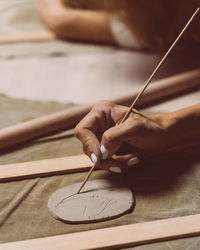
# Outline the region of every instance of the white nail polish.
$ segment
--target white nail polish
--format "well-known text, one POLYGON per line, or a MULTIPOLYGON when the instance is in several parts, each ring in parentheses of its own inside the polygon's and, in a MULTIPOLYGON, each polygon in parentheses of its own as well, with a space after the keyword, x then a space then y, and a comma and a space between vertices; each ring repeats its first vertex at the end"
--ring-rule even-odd
POLYGON ((93 152, 91 155, 91 159, 94 164, 96 164, 98 160, 95 154, 93 152))
POLYGON ((100 149, 102 156, 103 161, 104 160, 108 158, 109 152, 103 145, 101 145, 100 149))
POLYGON ((134 157, 130 159, 129 158, 128 165, 128 166, 132 166, 138 164, 139 162, 139 158, 138 157, 134 157))
POLYGON ((118 167, 111 167, 108 169, 112 172, 117 173, 122 173, 121 169, 118 167))

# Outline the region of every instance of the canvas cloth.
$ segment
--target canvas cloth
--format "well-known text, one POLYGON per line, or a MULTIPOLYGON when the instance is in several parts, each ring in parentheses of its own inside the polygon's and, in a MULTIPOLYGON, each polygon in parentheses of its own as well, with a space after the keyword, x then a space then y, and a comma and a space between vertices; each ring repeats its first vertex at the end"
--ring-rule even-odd
MULTIPOLYGON (((38 178, 4 183, 0 183, 0 243, 62 234, 95 229, 141 222, 186 215, 196 214, 200 212, 200 200, 199 196, 200 186, 199 180, 200 176, 199 160, 198 157, 186 157, 181 156, 173 157, 160 161, 155 161, 132 170, 121 177, 125 180, 132 189, 136 198, 136 205, 133 212, 116 219, 104 222, 91 224, 71 225, 61 222, 53 218, 48 211, 47 206, 47 202, 50 195, 58 189, 76 182, 81 182, 85 176, 85 173, 78 173, 72 174, 38 178)), ((19 148, 14 147, 6 151, 1 151, 0 164, 14 163, 74 155, 82 153, 81 145, 78 140, 72 136, 72 130, 60 134, 22 144, 19 148)), ((0 94, 0 126, 1 128, 49 113, 69 107, 69 104, 61 104, 53 102, 43 102, 13 99, 0 94)), ((200 249, 200 237, 185 239, 145 245, 132 248, 138 250, 183 249, 200 249)), ((103 171, 98 171, 92 174, 91 179, 104 178, 109 178, 111 174, 103 171)))

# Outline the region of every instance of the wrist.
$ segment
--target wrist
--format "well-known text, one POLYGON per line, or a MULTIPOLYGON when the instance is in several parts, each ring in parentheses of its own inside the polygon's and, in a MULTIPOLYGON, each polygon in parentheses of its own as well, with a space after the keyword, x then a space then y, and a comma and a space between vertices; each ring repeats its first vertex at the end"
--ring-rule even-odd
POLYGON ((189 107, 173 112, 166 113, 160 114, 157 115, 157 119, 159 123, 163 128, 165 132, 169 146, 174 147, 172 146, 177 146, 185 144, 196 143, 194 142, 199 141, 200 135, 199 125, 200 123, 200 104, 189 107))
POLYGON ((181 121, 180 117, 176 114, 170 112, 168 113, 163 113, 156 115, 156 117, 155 119, 159 124, 162 128, 164 132, 165 136, 165 143, 167 148, 173 147, 179 145, 182 141, 183 137, 182 139, 181 122, 181 121))

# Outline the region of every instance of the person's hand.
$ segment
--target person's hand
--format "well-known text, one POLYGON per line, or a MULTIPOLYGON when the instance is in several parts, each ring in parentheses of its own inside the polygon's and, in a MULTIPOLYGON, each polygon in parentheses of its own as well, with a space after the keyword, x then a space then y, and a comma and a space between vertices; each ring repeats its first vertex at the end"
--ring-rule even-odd
POLYGON ((74 134, 82 143, 84 152, 91 158, 94 163, 98 163, 101 168, 117 172, 121 172, 121 170, 139 163, 142 160, 155 155, 161 152, 169 146, 165 124, 163 121, 163 114, 147 116, 142 114, 135 110, 132 112, 124 123, 119 124, 128 109, 127 107, 114 104, 106 101, 103 101, 96 104, 92 109, 75 128, 74 134))

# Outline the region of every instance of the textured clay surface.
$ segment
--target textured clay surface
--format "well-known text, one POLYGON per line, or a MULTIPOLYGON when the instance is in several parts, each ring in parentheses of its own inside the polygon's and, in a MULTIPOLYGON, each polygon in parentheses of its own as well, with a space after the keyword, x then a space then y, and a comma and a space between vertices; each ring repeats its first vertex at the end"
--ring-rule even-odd
POLYGON ((107 180, 97 180, 93 181, 88 181, 82 190, 80 194, 76 194, 80 187, 81 183, 77 183, 63 188, 58 190, 51 195, 48 202, 48 207, 51 214, 57 219, 70 223, 88 223, 102 221, 107 220, 118 217, 123 214, 129 212, 133 208, 134 204, 134 198, 131 190, 122 184, 117 183, 113 183, 107 180))

